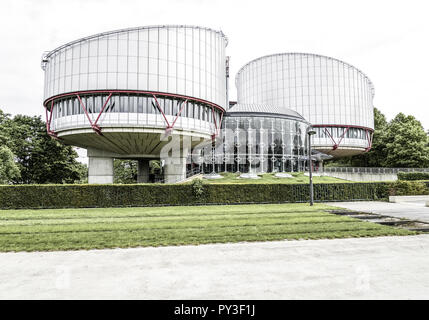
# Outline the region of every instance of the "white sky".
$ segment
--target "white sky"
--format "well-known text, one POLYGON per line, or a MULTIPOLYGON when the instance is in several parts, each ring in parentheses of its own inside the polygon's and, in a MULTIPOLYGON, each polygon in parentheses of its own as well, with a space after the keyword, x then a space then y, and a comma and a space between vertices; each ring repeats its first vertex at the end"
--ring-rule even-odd
POLYGON ((429 130, 429 4, 427 0, 388 1, 376 0, 298 0, 291 1, 261 0, 257 1, 187 0, 173 1, 158 0, 0 0, 0 109, 12 114, 43 115, 43 72, 39 66, 42 53, 79 38, 101 32, 130 27, 159 24, 187 24, 204 26, 222 30, 229 39, 227 55, 231 56, 231 100, 235 99, 235 74, 242 65, 255 58, 269 54, 283 52, 307 52, 331 56, 350 63, 365 72, 375 85, 375 105, 390 119, 400 112, 413 115, 422 122, 425 128, 429 130))

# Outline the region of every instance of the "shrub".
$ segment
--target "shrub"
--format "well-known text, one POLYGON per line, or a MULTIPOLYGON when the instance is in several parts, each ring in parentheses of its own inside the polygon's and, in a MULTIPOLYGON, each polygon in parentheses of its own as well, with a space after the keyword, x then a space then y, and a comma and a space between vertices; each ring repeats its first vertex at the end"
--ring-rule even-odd
POLYGON ((389 184, 388 191, 389 189, 389 194, 390 196, 394 196, 399 195, 397 196, 412 195, 424 195, 429 194, 429 189, 425 183, 424 182, 416 181, 403 181, 399 180, 397 181, 389 184))
MULTIPOLYGON (((0 209, 41 208, 73 208, 96 207, 156 206, 171 205, 226 204, 265 203, 296 203, 309 201, 309 186, 305 184, 206 184, 201 181, 196 180, 190 184, 175 184, 171 185, 155 184, 109 185, 28 185, 0 186, 0 209)), ((352 183, 314 184, 314 201, 343 201, 387 199, 388 195, 404 195, 429 194, 429 182, 400 181, 393 183, 352 183)))
POLYGON ((401 180, 409 181, 422 180, 429 180, 429 172, 399 172, 398 175, 398 179, 401 180))
POLYGON ((196 198, 201 198, 204 192, 204 183, 202 179, 198 178, 193 180, 192 180, 191 184, 192 186, 193 192, 196 198))

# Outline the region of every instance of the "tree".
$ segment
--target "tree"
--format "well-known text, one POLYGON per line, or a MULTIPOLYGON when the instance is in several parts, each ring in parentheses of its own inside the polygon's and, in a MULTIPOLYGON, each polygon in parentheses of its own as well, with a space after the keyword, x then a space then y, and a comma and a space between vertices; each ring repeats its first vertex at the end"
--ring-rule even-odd
MULTIPOLYGON (((138 160, 128 160, 114 159, 114 183, 125 184, 133 184, 137 183, 138 167, 138 160)), ((161 173, 162 169, 160 160, 149 160, 150 175, 156 175, 161 173)))
POLYGON ((20 177, 20 172, 18 167, 14 161, 14 156, 11 150, 6 146, 0 146, 0 184, 7 184, 11 181, 20 177))
POLYGON ((78 172, 80 179, 79 181, 75 181, 75 183, 86 184, 88 183, 88 167, 86 164, 80 163, 79 164, 77 167, 78 172))
POLYGON ((46 132, 46 123, 39 117, 33 117, 22 115, 18 115, 12 118, 2 112, 0 114, 0 142, 10 148, 16 158, 16 162, 21 173, 20 177, 15 177, 11 182, 20 184, 24 183, 28 184, 57 183, 73 183, 81 180, 81 175, 85 170, 85 166, 77 161, 78 156, 72 146, 68 146, 58 141, 52 139, 46 132))
POLYGON ((6 113, 4 113, 0 108, 0 125, 7 121, 11 115, 6 113))
POLYGON ((388 125, 383 141, 386 147, 386 157, 384 163, 385 166, 392 167, 405 167, 409 168, 416 167, 429 167, 429 148, 427 144, 428 138, 420 122, 413 116, 407 116, 400 112, 388 125))
POLYGON ((427 134, 427 145, 429 148, 429 129, 426 134, 427 134))
POLYGON ((114 162, 114 183, 125 184, 130 184, 137 183, 137 161, 133 160, 125 160, 115 159, 114 162))
POLYGON ((153 174, 160 174, 162 170, 161 160, 151 160, 149 163, 150 169, 150 173, 153 174))

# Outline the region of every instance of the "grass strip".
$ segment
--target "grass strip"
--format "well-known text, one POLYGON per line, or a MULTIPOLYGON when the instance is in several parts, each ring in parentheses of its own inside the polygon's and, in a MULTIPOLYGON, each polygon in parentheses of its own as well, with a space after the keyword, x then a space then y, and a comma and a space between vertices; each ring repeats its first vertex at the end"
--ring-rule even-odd
POLYGON ((134 208, 32 210, 0 211, 0 251, 42 251, 117 248, 149 246, 183 245, 232 242, 335 238, 398 235, 412 235, 417 233, 363 221, 354 218, 334 215, 326 211, 336 208, 320 204, 310 207, 305 204, 280 204, 276 205, 251 205, 229 206, 134 208))

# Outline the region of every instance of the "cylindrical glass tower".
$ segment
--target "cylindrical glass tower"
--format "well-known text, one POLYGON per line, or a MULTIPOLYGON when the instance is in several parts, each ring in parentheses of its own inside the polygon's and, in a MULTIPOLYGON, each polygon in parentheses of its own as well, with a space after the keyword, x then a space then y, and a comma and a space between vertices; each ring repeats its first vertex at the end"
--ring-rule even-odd
POLYGON ((151 146, 145 137, 153 132, 160 133, 166 129, 180 131, 206 139, 210 139, 220 121, 221 116, 227 104, 226 85, 226 65, 225 50, 227 40, 223 33, 206 28, 190 26, 149 26, 108 32, 77 40, 62 46, 46 54, 43 59, 42 64, 45 74, 45 106, 48 112, 49 132, 71 144, 83 147, 91 147, 123 154, 157 154, 162 144, 151 146), (94 133, 103 132, 103 137, 94 137, 94 133))
POLYGON ((368 77, 358 69, 349 64, 333 58, 318 55, 302 53, 285 53, 262 57, 250 62, 241 68, 236 77, 238 103, 249 104, 267 104, 281 106, 297 111, 317 129, 317 134, 314 138, 314 147, 320 151, 338 157, 356 154, 369 150, 371 143, 371 135, 374 129, 373 106, 374 88, 368 77))
POLYGON ((209 141, 219 131, 222 115, 227 105, 226 64, 225 49, 228 40, 222 32, 195 26, 170 25, 132 28, 97 34, 68 43, 44 55, 41 66, 45 72, 44 105, 46 110, 47 130, 50 135, 66 143, 88 149, 89 161, 89 183, 109 183, 113 181, 113 170, 112 159, 120 157, 145 161, 149 159, 174 158, 165 165, 164 173, 168 182, 180 181, 186 176, 184 160, 192 147, 204 141, 209 141), (173 158, 169 154, 170 149, 178 149, 173 158))

